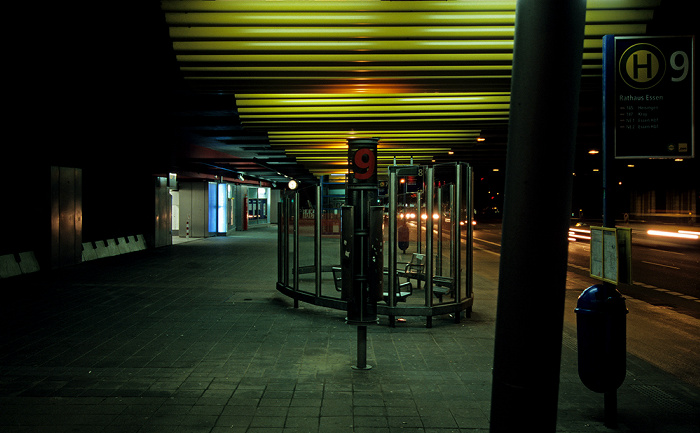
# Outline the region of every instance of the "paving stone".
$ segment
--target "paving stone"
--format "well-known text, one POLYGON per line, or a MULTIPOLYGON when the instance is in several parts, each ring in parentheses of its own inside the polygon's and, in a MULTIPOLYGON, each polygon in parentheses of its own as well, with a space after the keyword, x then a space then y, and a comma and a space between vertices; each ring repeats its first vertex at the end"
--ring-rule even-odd
MULTIPOLYGON (((392 329, 384 322, 368 329, 368 363, 375 367, 362 373, 352 369, 356 354, 356 331, 344 323, 344 312, 302 303, 299 308, 275 290, 276 276, 277 233, 274 227, 263 227, 220 238, 213 238, 93 261, 57 273, 39 295, 30 292, 14 301, 13 309, 22 313, 4 315, 0 346, 0 431, 100 432, 277 433, 411 433, 487 433, 490 409, 497 268, 497 257, 475 254, 475 310, 471 318, 454 325, 452 318, 436 318, 428 330, 423 318, 414 318, 392 329)), ((628 379, 618 392, 619 432, 698 432, 700 390, 632 356, 628 358, 628 379)), ((602 424, 602 396, 586 389, 577 377, 575 344, 563 344, 557 431, 565 433, 607 431, 602 424)), ((564 343, 575 341, 575 330, 565 329, 564 343)))

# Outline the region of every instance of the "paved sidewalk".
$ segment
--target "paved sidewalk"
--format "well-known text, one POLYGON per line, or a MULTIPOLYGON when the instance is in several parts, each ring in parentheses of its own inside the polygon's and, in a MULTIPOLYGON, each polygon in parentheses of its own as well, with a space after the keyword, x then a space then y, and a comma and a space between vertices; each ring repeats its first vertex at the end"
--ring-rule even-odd
MULTIPOLYGON (((356 354, 356 329, 344 323, 344 313, 304 304, 294 310, 292 301, 276 291, 276 226, 259 227, 227 237, 212 238, 90 262, 57 273, 48 281, 35 276, 2 282, 4 298, 0 334, 0 432, 236 432, 407 433, 488 432, 489 424, 498 255, 481 250, 475 250, 475 304, 472 318, 456 325, 450 317, 433 318, 433 328, 427 329, 422 318, 411 318, 392 329, 383 322, 368 329, 368 371, 351 370, 356 354)), ((563 340, 558 432, 700 432, 700 390, 633 356, 628 357, 628 377, 619 391, 619 429, 610 430, 603 426, 603 397, 583 387, 577 375, 575 329, 566 324, 563 340)), ((538 420, 523 420, 523 429, 538 431, 538 420)))

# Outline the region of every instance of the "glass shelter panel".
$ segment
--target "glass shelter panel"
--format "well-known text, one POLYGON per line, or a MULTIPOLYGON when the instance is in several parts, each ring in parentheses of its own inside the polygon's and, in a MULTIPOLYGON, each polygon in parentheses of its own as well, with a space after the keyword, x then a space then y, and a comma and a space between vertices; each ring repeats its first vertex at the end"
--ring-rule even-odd
POLYGON ((298 263, 298 286, 296 290, 314 294, 316 289, 315 278, 315 222, 316 222, 314 205, 315 201, 316 189, 313 185, 302 189, 297 190, 298 210, 298 221, 297 228, 299 265, 298 263))
MULTIPOLYGON (((471 287, 472 261, 472 170, 467 164, 445 164, 432 167, 412 166, 390 166, 382 228, 383 248, 382 295, 377 307, 378 314, 388 316, 390 326, 398 316, 426 316, 428 326, 432 326, 432 316, 452 316, 456 322, 464 310, 469 316, 473 302, 471 287)), ((337 192, 327 195, 323 183, 314 187, 288 193, 284 198, 280 219, 280 250, 279 265, 282 270, 277 286, 279 290, 295 299, 295 306, 299 300, 343 310, 346 304, 341 295, 342 282, 341 261, 341 204, 337 192)))
POLYGON ((459 245, 460 251, 460 265, 462 282, 460 296, 460 300, 472 299, 473 277, 473 233, 475 225, 473 202, 473 172, 471 166, 464 164, 461 173, 462 179, 461 183, 463 186, 459 191, 461 195, 461 204, 459 222, 461 229, 461 237, 459 245))
POLYGON ((399 175, 397 181, 398 182, 397 207, 396 217, 397 221, 397 239, 400 258, 404 261, 408 262, 413 254, 421 254, 424 235, 422 228, 424 225, 424 208, 421 200, 423 192, 423 181, 422 177, 418 176, 419 171, 415 169, 414 174, 407 174, 399 175))
POLYGON ((432 207, 433 237, 432 243, 434 252, 433 269, 433 303, 440 303, 458 302, 467 298, 467 294, 471 272, 471 267, 466 264, 471 262, 471 237, 470 198, 468 192, 471 188, 470 175, 470 167, 462 164, 435 165, 433 169, 432 207))
POLYGON ((339 278, 340 256, 340 208, 323 208, 320 221, 322 230, 320 244, 322 273, 321 296, 340 299, 341 288, 341 282, 339 278))
MULTIPOLYGON (((295 215, 296 225, 293 220, 290 225, 290 257, 298 256, 298 265, 291 271, 291 275, 297 275, 298 285, 290 284, 297 291, 303 292, 312 296, 340 299, 340 282, 339 277, 340 255, 340 208, 326 206, 341 203, 335 198, 332 203, 324 200, 322 188, 313 186, 296 191, 293 199, 300 205, 295 215), (295 249, 295 239, 297 243, 295 249)), ((294 206, 290 206, 290 210, 294 215, 294 206)))
POLYGON ((292 287, 295 291, 297 288, 295 281, 295 263, 297 256, 295 252, 296 236, 296 231, 295 229, 297 220, 296 215, 296 202, 297 194, 295 194, 287 197, 285 205, 286 211, 286 229, 287 233, 285 247, 286 245, 287 254, 286 261, 287 263, 285 280, 288 286, 292 287))

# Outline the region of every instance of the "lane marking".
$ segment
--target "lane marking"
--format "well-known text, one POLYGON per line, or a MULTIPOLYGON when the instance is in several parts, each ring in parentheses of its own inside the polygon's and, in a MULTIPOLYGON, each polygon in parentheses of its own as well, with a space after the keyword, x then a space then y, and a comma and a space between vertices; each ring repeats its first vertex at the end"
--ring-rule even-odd
POLYGON ((480 251, 497 256, 500 256, 500 253, 489 250, 484 248, 478 247, 475 246, 474 249, 480 251))
POLYGON ((649 250, 654 251, 656 251, 668 254, 672 254, 684 256, 687 255, 684 253, 673 251, 658 249, 653 248, 649 248, 649 250))
POLYGON ((642 261, 642 263, 668 268, 676 270, 680 270, 680 268, 678 267, 668 265, 652 262, 646 261, 642 261))
POLYGON ((694 296, 685 294, 667 289, 660 288, 649 284, 633 281, 632 283, 633 285, 651 289, 658 292, 674 296, 695 302, 700 303, 700 299, 694 296))
MULTIPOLYGON (((657 287, 653 285, 635 281, 631 284, 646 288, 692 301, 700 304, 700 299, 690 295, 686 295, 681 293, 657 287)), ((590 272, 590 268, 570 263, 566 263, 569 267, 583 271, 590 272)), ((642 263, 679 270, 680 268, 653 262, 643 261, 642 263)), ((474 240, 482 242, 496 246, 500 248, 502 246, 497 243, 474 237, 474 240)), ((494 255, 500 256, 500 253, 481 248, 476 247, 474 248, 494 255)), ((675 254, 686 255, 682 253, 670 252, 675 254)), ((661 252, 665 250, 657 250, 661 252)), ((585 245, 589 248, 591 246, 585 245)))
POLYGON ((493 242, 478 238, 475 237, 474 240, 478 240, 477 241, 486 243, 491 245, 498 246, 500 249, 501 245, 501 244, 493 242))
MULTIPOLYGON (((633 280, 633 285, 646 288, 659 292, 685 299, 700 303, 700 299, 697 298, 691 295, 686 295, 682 293, 669 290, 657 287, 650 284, 634 281, 633 280)), ((568 266, 579 270, 585 271, 589 271, 589 269, 585 267, 569 263, 568 266)))

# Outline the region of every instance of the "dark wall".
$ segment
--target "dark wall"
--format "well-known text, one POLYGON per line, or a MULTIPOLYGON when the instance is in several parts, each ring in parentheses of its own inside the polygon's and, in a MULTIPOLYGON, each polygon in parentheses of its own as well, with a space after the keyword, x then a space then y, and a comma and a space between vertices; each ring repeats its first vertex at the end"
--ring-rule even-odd
POLYGON ((44 5, 20 4, 11 7, 8 16, 32 19, 18 28, 23 32, 9 48, 13 64, 9 79, 14 91, 9 94, 7 104, 10 108, 6 134, 14 137, 7 141, 0 162, 0 183, 3 187, 3 206, 6 210, 0 213, 0 224, 8 234, 0 245, 0 254, 32 250, 39 253, 50 248, 50 166, 83 168, 83 240, 88 241, 153 231, 154 175, 167 173, 171 168, 178 145, 170 123, 170 106, 177 92, 178 77, 163 15, 158 1, 142 1, 127 4, 111 3, 44 5))

